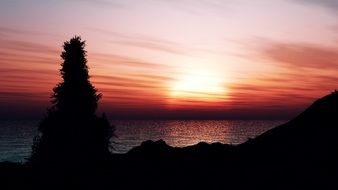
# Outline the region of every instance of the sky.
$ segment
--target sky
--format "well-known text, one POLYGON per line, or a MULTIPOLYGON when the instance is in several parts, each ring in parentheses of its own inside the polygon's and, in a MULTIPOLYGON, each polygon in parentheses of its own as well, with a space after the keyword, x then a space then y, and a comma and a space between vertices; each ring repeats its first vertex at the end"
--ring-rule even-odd
POLYGON ((338 1, 334 0, 138 0, 1 0, 0 5, 0 118, 27 118, 43 116, 50 105, 52 90, 55 85, 61 81, 59 71, 61 62, 62 43, 79 34, 86 43, 87 56, 91 82, 103 96, 100 101, 98 113, 106 112, 108 117, 120 119, 288 119, 295 116, 307 107, 315 100, 333 91, 338 85, 338 1))

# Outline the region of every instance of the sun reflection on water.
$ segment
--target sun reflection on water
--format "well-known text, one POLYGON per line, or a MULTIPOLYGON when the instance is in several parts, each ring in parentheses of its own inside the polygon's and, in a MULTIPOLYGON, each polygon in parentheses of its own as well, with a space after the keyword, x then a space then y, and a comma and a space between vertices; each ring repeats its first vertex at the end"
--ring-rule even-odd
POLYGON ((116 132, 119 137, 117 140, 116 152, 126 152, 133 147, 140 145, 140 143, 146 140, 154 140, 154 141, 162 139, 168 144, 175 147, 182 147, 196 144, 202 141, 209 143, 219 142, 227 144, 237 144, 242 143, 249 139, 254 137, 270 129, 283 123, 285 121, 261 121, 257 120, 253 121, 227 120, 149 120, 138 120, 136 121, 113 121, 117 128, 116 132))

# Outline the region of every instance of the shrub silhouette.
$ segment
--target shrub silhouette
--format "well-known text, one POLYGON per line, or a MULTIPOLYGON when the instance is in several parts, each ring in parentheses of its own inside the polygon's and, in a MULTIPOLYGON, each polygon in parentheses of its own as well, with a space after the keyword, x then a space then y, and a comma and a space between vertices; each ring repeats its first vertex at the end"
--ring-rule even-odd
POLYGON ((39 135, 35 137, 32 149, 32 154, 29 160, 32 164, 47 164, 51 165, 66 164, 70 165, 100 163, 105 160, 109 159, 111 144, 110 140, 114 133, 114 127, 110 125, 104 114, 100 118, 95 114, 98 104, 98 100, 102 97, 90 82, 89 79, 85 47, 85 41, 82 41, 80 37, 76 36, 65 42, 63 46, 64 50, 61 55, 63 61, 60 71, 63 80, 53 89, 52 102, 52 106, 48 109, 47 116, 39 123, 39 135))

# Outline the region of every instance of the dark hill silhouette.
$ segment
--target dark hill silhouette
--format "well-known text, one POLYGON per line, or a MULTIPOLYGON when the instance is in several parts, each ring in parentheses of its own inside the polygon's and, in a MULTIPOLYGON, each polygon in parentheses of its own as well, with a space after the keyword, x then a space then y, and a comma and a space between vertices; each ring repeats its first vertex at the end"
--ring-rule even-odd
POLYGON ((272 129, 252 140, 246 142, 238 147, 249 149, 252 151, 265 151, 274 152, 274 154, 297 154, 300 156, 304 156, 308 154, 313 154, 312 156, 320 155, 329 153, 338 155, 338 92, 334 91, 333 93, 317 100, 311 106, 298 116, 290 121, 282 125, 272 129))
MULTIPOLYGON (((242 151, 241 156, 246 157, 250 157, 249 163, 253 170, 259 170, 270 174, 267 179, 276 177, 273 181, 280 178, 291 184, 297 183, 312 189, 337 189, 338 187, 338 103, 338 91, 334 92, 326 96, 315 101, 312 105, 299 115, 290 121, 282 125, 268 131, 254 139, 248 141, 238 146, 238 149, 242 151)), ((282 184, 282 180, 278 181, 282 184)))

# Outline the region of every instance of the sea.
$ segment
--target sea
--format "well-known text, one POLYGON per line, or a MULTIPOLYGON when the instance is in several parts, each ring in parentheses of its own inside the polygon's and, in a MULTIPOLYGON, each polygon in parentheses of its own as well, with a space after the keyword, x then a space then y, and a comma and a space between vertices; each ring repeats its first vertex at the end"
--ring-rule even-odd
MULTIPOLYGON (((113 153, 125 153, 134 147, 140 145, 143 141, 150 140, 156 141, 162 139, 168 144, 175 147, 183 147, 196 144, 202 141, 209 143, 218 142, 235 145, 242 143, 263 133, 268 130, 286 122, 283 120, 112 120, 111 122, 115 127, 115 132, 117 136, 112 139, 115 143, 113 145, 114 148, 113 153)), ((19 162, 24 163, 31 153, 31 148, 34 136, 38 134, 37 128, 39 120, 2 120, 0 123, 0 162, 6 161, 19 162)))

